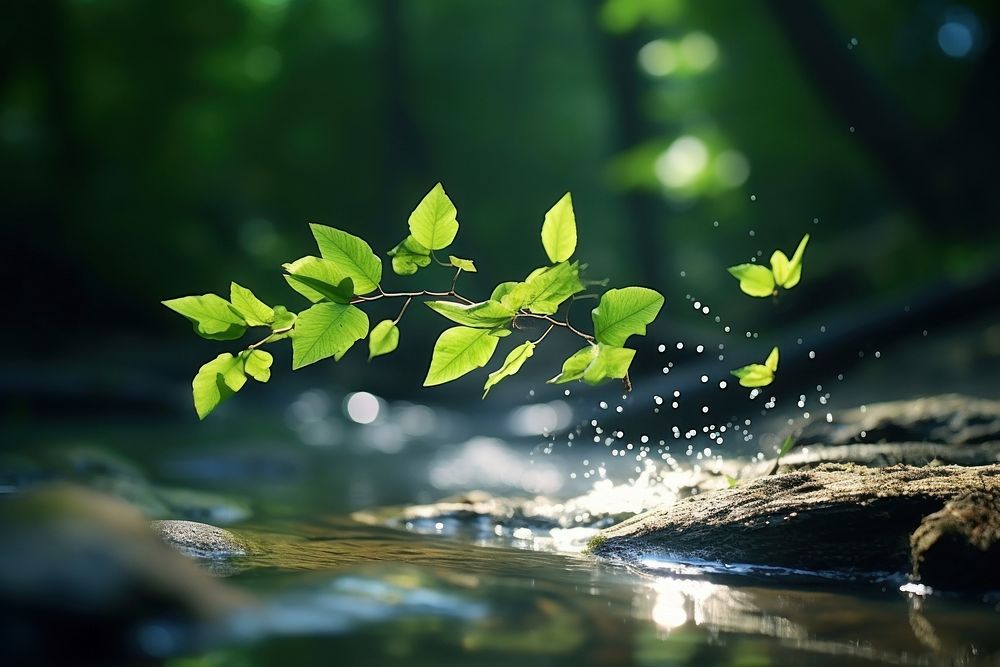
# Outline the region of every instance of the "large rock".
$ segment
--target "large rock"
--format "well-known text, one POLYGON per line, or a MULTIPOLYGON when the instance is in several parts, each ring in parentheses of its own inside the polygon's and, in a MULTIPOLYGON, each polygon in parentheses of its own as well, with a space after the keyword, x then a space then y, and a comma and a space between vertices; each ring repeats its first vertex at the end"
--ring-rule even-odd
MULTIPOLYGON (((1000 465, 976 467, 945 466, 869 468, 851 465, 823 464, 814 469, 766 477, 732 489, 704 493, 637 516, 602 532, 590 543, 593 553, 639 564, 644 558, 692 559, 786 567, 816 571, 835 570, 850 572, 903 572, 910 569, 910 537, 923 518, 942 509, 951 499, 976 491, 1000 494, 1000 465)), ((921 571, 933 586, 937 577, 921 571)))

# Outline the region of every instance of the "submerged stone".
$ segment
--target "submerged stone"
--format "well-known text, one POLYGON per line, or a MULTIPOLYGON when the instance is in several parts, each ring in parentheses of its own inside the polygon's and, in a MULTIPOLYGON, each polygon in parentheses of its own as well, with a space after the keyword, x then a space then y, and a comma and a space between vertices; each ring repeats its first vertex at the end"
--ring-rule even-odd
POLYGON ((181 520, 157 520, 150 523, 154 531, 168 544, 183 554, 197 558, 218 560, 249 555, 253 550, 248 541, 227 530, 203 523, 181 520))
POLYGON ((947 502, 974 491, 1000 493, 1000 465, 973 467, 946 466, 869 468, 850 465, 824 464, 813 469, 765 477, 731 489, 708 492, 642 514, 601 532, 590 546, 593 553, 639 565, 646 558, 673 560, 695 559, 819 571, 904 573, 910 569, 910 536, 925 517, 942 509, 947 502))

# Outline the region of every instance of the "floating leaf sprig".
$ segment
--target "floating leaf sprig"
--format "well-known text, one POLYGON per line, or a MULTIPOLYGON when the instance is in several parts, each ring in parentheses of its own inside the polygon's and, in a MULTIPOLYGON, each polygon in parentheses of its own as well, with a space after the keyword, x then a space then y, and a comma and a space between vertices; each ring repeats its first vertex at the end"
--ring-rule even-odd
POLYGON ((756 297, 769 297, 777 294, 777 288, 791 289, 800 282, 803 256, 810 237, 804 234, 790 260, 782 250, 775 250, 772 254, 770 260, 771 268, 752 263, 739 264, 728 268, 729 273, 739 280, 740 289, 746 294, 756 297))
POLYGON ((779 356, 779 351, 778 347, 774 347, 763 364, 751 364, 731 371, 731 374, 739 379, 739 384, 745 387, 754 388, 766 386, 772 383, 778 368, 779 356))

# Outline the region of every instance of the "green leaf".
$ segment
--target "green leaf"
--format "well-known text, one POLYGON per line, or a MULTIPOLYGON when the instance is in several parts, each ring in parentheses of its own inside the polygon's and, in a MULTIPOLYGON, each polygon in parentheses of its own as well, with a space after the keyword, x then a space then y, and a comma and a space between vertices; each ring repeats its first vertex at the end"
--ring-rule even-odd
POLYGON ((323 258, 333 263, 341 273, 340 278, 332 283, 339 284, 344 277, 351 277, 358 294, 366 294, 375 290, 381 281, 382 273, 382 262, 364 240, 341 230, 328 226, 312 223, 310 227, 323 258))
POLYGON ((740 288, 744 293, 756 297, 767 297, 773 295, 775 284, 774 276, 771 270, 766 267, 756 264, 748 263, 729 267, 728 272, 740 281, 740 288))
POLYGON ((793 437, 789 434, 784 441, 777 455, 778 460, 779 459, 784 456, 794 447, 795 441, 793 437))
POLYGON ((477 368, 483 367, 491 358, 500 340, 487 329, 479 329, 459 326, 445 330, 436 341, 427 375, 424 381, 424 386, 434 386, 454 380, 477 368))
POLYGON ((798 245, 792 258, 789 263, 790 266, 788 276, 781 284, 784 288, 789 289, 795 286, 799 283, 801 278, 802 262, 804 252, 810 238, 809 234, 805 234, 798 245))
POLYGON ((526 282, 532 288, 533 293, 527 304, 528 311, 538 314, 554 314, 562 303, 575 294, 584 291, 584 287, 580 281, 579 274, 579 262, 569 263, 564 262, 547 268, 536 275, 530 276, 526 282))
POLYGON ((491 295, 490 300, 496 301, 500 301, 515 287, 521 283, 514 281, 508 281, 501 283, 495 287, 491 295))
POLYGON ((392 268, 395 273, 402 276, 414 274, 420 268, 426 267, 431 263, 430 250, 422 245, 411 236, 407 236, 404 240, 387 253, 392 259, 392 268))
POLYGON ((338 360, 357 342, 368 334, 369 321, 367 315, 355 306, 328 302, 315 305, 299 314, 295 324, 295 334, 292 339, 293 355, 293 370, 300 368, 331 356, 338 360))
POLYGON ((543 246, 550 261, 554 264, 567 261, 575 251, 577 243, 577 231, 575 217, 570 193, 566 193, 545 215, 541 235, 543 246))
POLYGON ((442 185, 438 182, 421 201, 411 214, 408 222, 411 235, 422 245, 431 250, 440 250, 445 248, 453 242, 459 228, 456 208, 445 192, 442 185))
POLYGON ((628 371, 636 350, 603 344, 584 346, 564 362, 561 373, 548 381, 549 383, 560 384, 577 380, 581 380, 591 385, 597 385, 609 379, 619 379, 624 378, 628 371))
POLYGON ((274 319, 274 310, 261 301, 248 289, 233 282, 231 283, 230 300, 232 305, 246 322, 249 326, 268 326, 274 319))
POLYGON ((324 298, 337 303, 345 304, 350 303, 355 294, 354 283, 350 277, 345 277, 336 285, 327 283, 319 279, 304 275, 288 274, 286 278, 290 285, 294 283, 320 295, 324 298))
POLYGON ((347 277, 334 262, 325 259, 312 256, 306 256, 291 263, 287 263, 282 265, 287 273, 284 277, 290 287, 314 303, 329 298, 322 292, 309 285, 305 279, 316 280, 330 288, 339 286, 347 277), (301 279, 297 281, 293 276, 301 279))
POLYGON ((477 272, 476 268, 472 260, 464 259, 451 255, 449 255, 449 261, 452 266, 463 270, 467 272, 473 273, 477 272))
POLYGON ((645 335, 647 325, 655 320, 664 302, 664 297, 654 290, 642 287, 628 287, 609 290, 602 296, 598 305, 591 313, 595 327, 595 337, 600 342, 613 347, 622 347, 630 335, 645 335))
POLYGON ((294 324, 297 315, 288 311, 287 308, 281 305, 276 305, 274 308, 274 320, 272 324, 272 331, 288 328, 294 324))
POLYGON ((214 294, 207 294, 198 296, 189 296, 163 301, 163 305, 180 314, 192 322, 195 332, 201 337, 212 340, 233 340, 242 336, 246 330, 246 323, 242 317, 228 301, 214 294))
POLYGON ((765 361, 764 365, 772 371, 772 373, 776 373, 778 369, 779 355, 779 347, 773 347, 769 355, 765 361))
POLYGON ((592 385, 598 385, 609 379, 620 379, 625 377, 628 372, 631 363, 635 355, 635 350, 601 344, 598 348, 598 353, 584 371, 582 378, 585 383, 592 385))
POLYGON ((770 258, 771 271, 775 285, 782 286, 791 278, 791 264, 784 252, 776 249, 770 258))
POLYGON ((474 328, 485 328, 490 329, 507 326, 513 320, 515 313, 498 302, 491 300, 473 304, 463 304, 446 301, 435 301, 425 302, 428 307, 448 319, 458 324, 474 328))
POLYGON ((399 330, 394 321, 389 319, 379 322, 371 331, 369 337, 369 361, 375 357, 387 354, 392 352, 398 347, 399 334, 399 330))
POLYGON ((560 373, 547 382, 554 384, 560 384, 582 379, 585 371, 598 354, 599 349, 597 345, 588 345, 567 358, 560 373))
POLYGON ((738 378, 741 386, 753 388, 766 386, 772 383, 774 376, 774 372, 767 366, 760 364, 751 364, 731 371, 731 374, 738 378))
POLYGON ((493 294, 501 293, 500 302, 507 308, 515 311, 525 307, 534 314, 554 314, 562 303, 575 294, 584 290, 579 278, 579 264, 563 262, 549 267, 542 267, 533 271, 522 283, 504 283, 497 287, 493 294))
POLYGON ((192 385, 194 405, 199 419, 203 419, 209 414, 224 400, 230 397, 242 388, 246 381, 246 377, 244 373, 244 360, 240 357, 235 357, 230 353, 223 353, 201 367, 193 380, 192 385))
POLYGON ((501 367, 489 375, 484 387, 483 399, 487 396, 491 388, 504 379, 517 373, 523 365, 533 354, 536 344, 530 340, 516 347, 509 353, 501 367))
POLYGON ((244 361, 244 367, 245 373, 259 382, 266 383, 270 379, 271 373, 270 369, 273 363, 273 358, 271 354, 263 350, 256 349, 244 351, 241 355, 244 361))

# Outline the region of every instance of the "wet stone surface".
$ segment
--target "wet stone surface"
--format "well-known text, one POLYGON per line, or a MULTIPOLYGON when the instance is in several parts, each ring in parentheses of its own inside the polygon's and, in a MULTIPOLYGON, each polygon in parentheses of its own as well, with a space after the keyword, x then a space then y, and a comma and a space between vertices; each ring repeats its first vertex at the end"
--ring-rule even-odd
POLYGON ((180 520, 159 520, 151 522, 150 526, 166 543, 185 555, 205 559, 225 559, 250 555, 254 550, 249 541, 236 535, 230 531, 207 524, 197 522, 180 520))
MULTIPOLYGON (((647 559, 699 559, 810 570, 870 573, 900 573, 910 570, 910 536, 924 518, 942 509, 947 502, 974 491, 1000 493, 1000 465, 973 467, 946 466, 869 468, 850 465, 824 464, 813 469, 765 477, 731 489, 698 495, 660 509, 646 512, 600 533, 591 543, 593 553, 636 565, 647 559)), ((947 577, 923 574, 926 584, 947 583, 947 577)))

